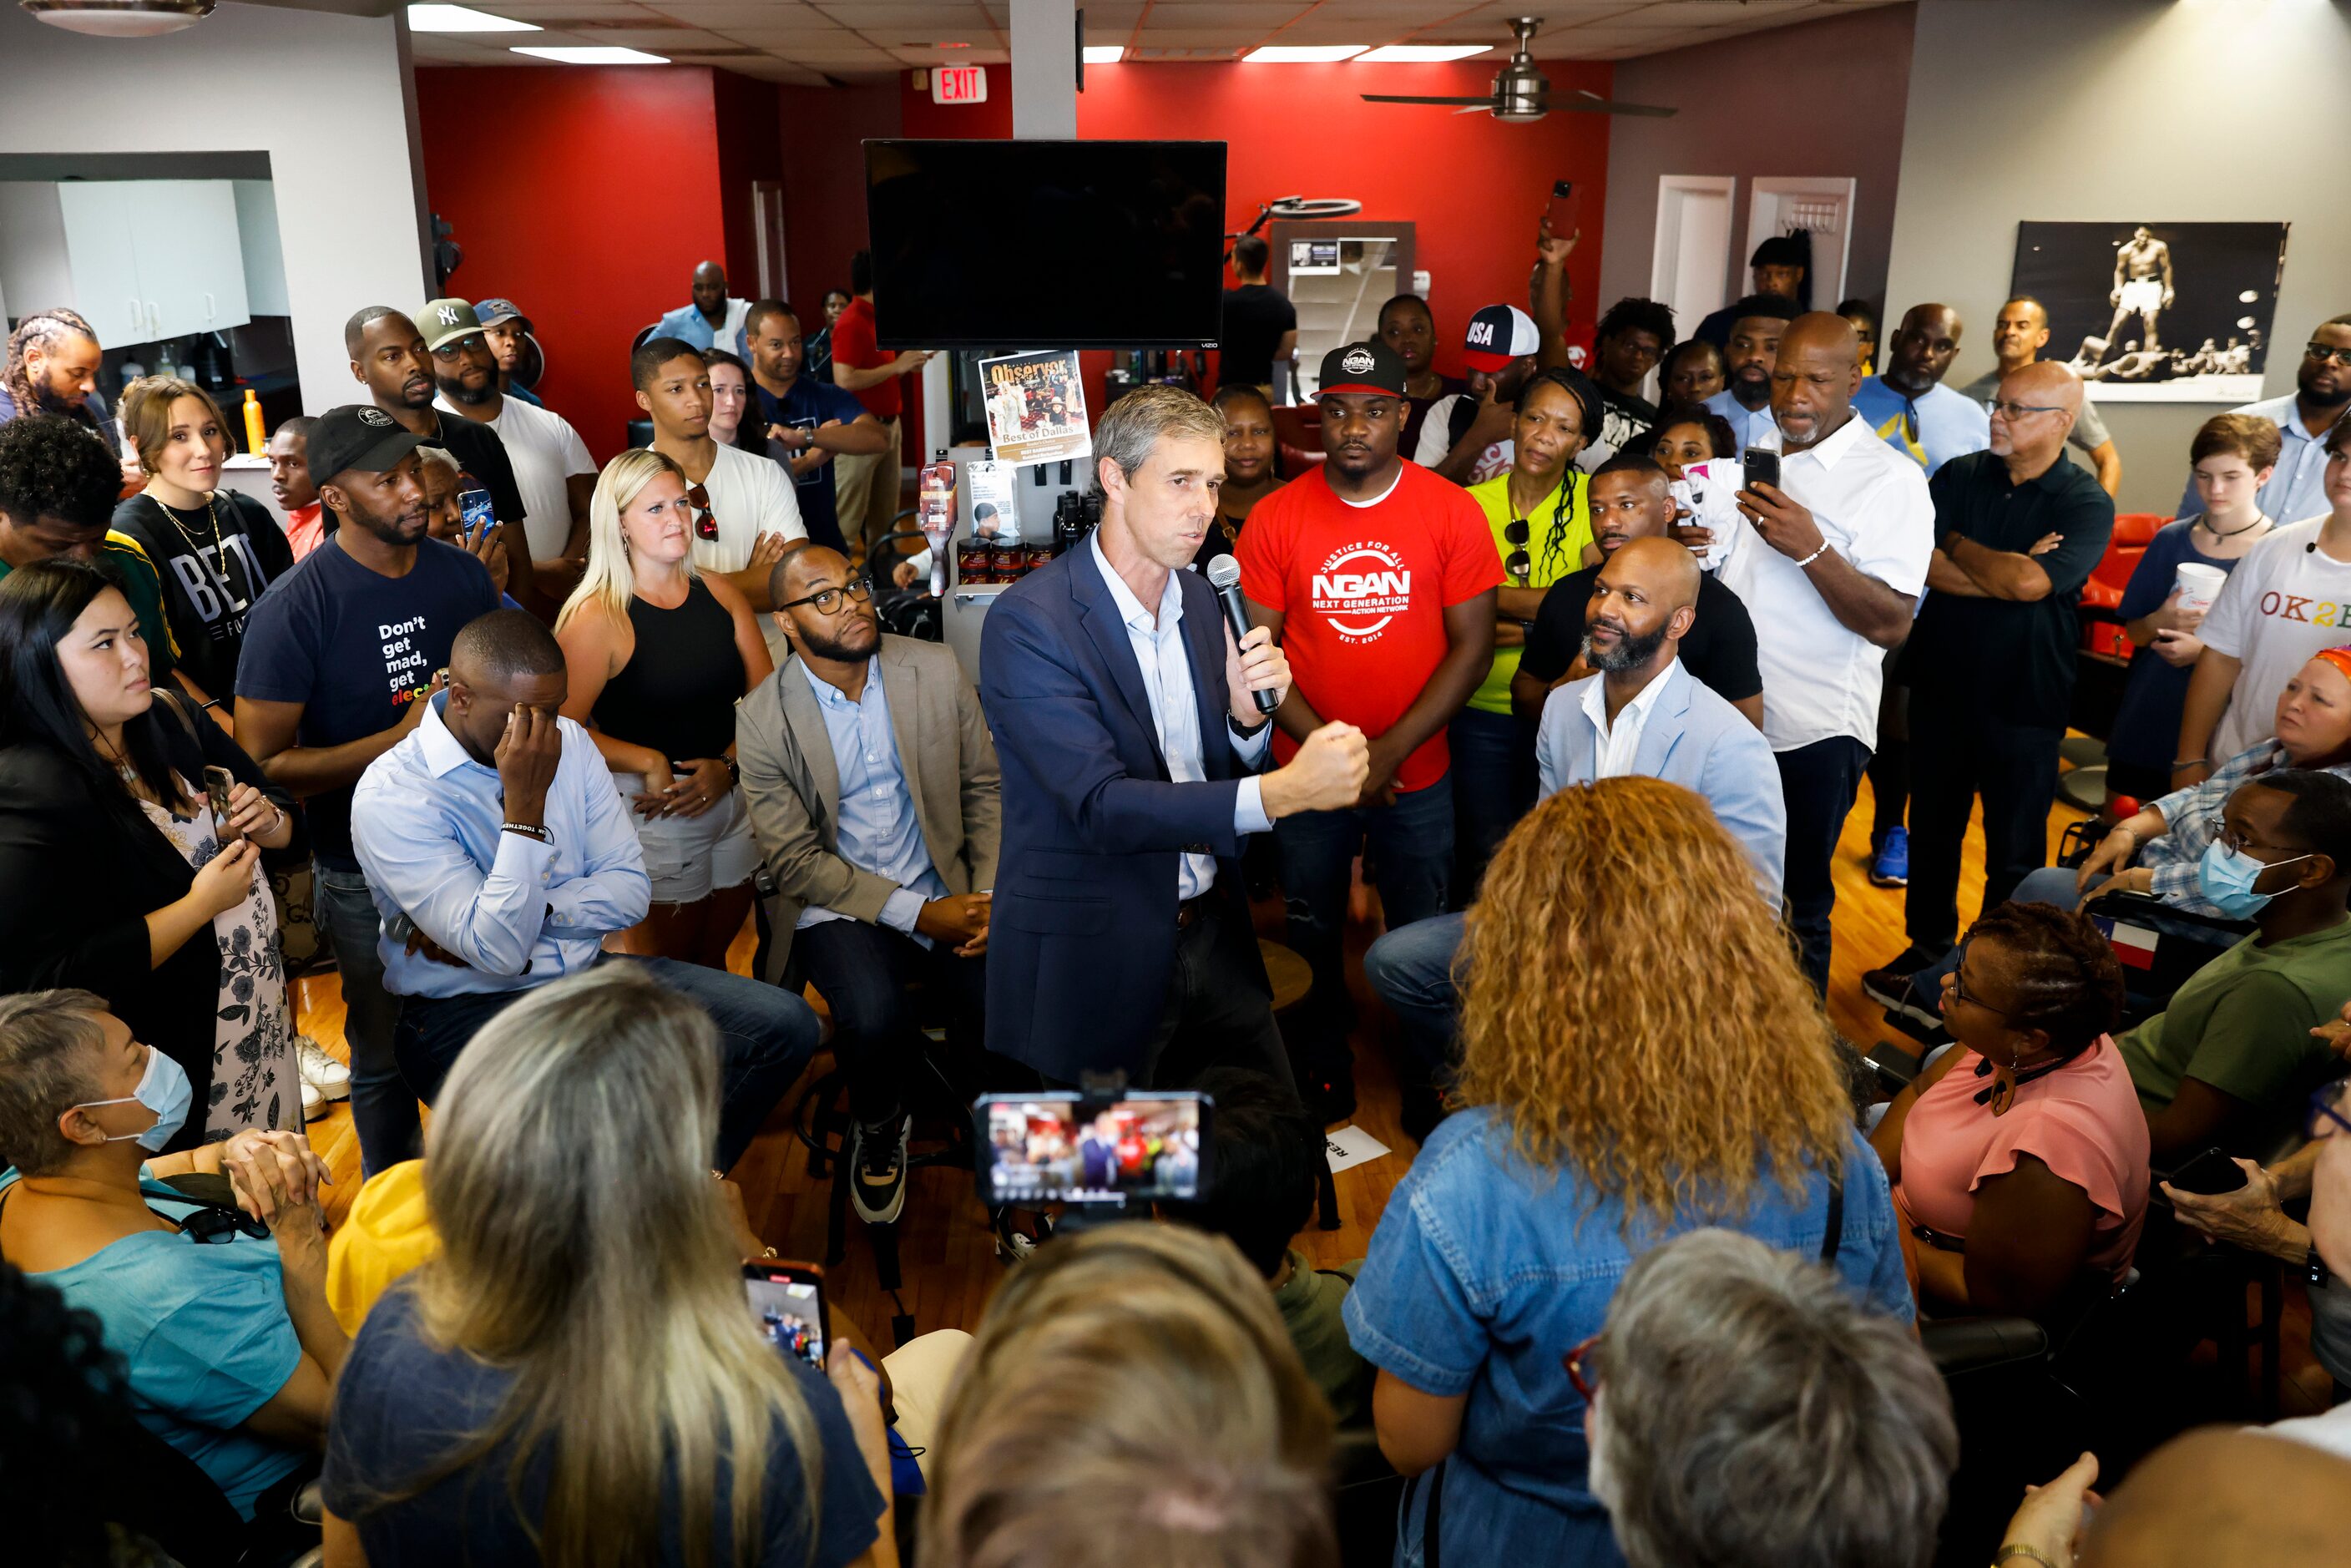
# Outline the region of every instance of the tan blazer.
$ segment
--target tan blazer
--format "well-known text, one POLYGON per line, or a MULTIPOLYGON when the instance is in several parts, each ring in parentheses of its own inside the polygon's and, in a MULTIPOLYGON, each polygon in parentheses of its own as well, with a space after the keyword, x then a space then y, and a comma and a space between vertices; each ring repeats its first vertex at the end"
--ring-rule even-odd
MULTIPOLYGON (((774 934, 766 979, 777 982, 788 959, 796 922, 806 906, 831 908, 869 924, 877 923, 894 883, 853 866, 838 854, 840 781, 830 737, 806 671, 795 654, 737 707, 737 758, 752 829, 779 894, 769 908, 774 934)), ((883 633, 879 649, 880 670, 900 763, 933 865, 951 894, 992 890, 997 872, 1001 825, 998 757, 977 696, 952 652, 943 645, 883 633)))

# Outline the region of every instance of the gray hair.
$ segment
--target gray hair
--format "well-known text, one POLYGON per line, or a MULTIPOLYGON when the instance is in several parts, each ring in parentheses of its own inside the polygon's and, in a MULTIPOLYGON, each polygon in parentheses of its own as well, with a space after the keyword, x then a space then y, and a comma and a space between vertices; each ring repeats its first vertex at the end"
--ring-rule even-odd
POLYGON ((95 1098, 95 1054, 105 1035, 98 1020, 110 1010, 107 1000, 86 989, 58 988, 0 997, 0 1159, 27 1176, 47 1176, 64 1166, 76 1147, 58 1131, 57 1121, 67 1109, 95 1098))
POLYGON ((1142 386, 1122 396, 1097 422, 1092 435, 1092 456, 1112 461, 1130 482, 1147 462, 1160 441, 1166 436, 1198 436, 1221 445, 1224 438, 1224 420, 1211 406, 1189 392, 1165 383, 1142 386))
POLYGON ((1857 1305, 1828 1270, 1740 1233, 1711 1228, 1687 1234, 1646 1253, 1629 1270, 1609 1309, 1593 1425, 1592 1490, 1608 1508, 1617 1541, 1633 1568, 1770 1563, 1776 1568, 1921 1568, 1931 1561, 1959 1445, 1942 1380, 1906 1324, 1857 1305))
POLYGON ((463 469, 456 457, 444 447, 436 444, 425 444, 415 448, 421 465, 438 467, 452 476, 462 476, 463 469))

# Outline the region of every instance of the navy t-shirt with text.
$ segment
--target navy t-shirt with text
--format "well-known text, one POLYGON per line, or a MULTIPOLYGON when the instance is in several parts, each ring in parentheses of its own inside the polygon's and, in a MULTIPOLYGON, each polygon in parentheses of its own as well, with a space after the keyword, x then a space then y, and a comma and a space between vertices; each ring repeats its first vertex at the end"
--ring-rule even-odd
MULTIPOLYGON (((485 567, 466 550, 429 538, 420 539, 415 564, 402 578, 385 577, 356 561, 330 538, 270 586, 251 612, 238 667, 237 696, 304 706, 295 741, 304 747, 328 747, 357 740, 396 726, 449 659, 455 634, 469 622, 500 606, 499 597, 485 567)), ((306 803, 315 860, 332 870, 358 871, 350 834, 350 785, 308 798, 306 803)))
MULTIPOLYGON (((801 373, 780 400, 754 380, 758 415, 768 423, 811 431, 833 420, 848 424, 867 412, 852 393, 801 373)), ((810 539, 834 549, 846 551, 837 520, 835 458, 794 477, 795 494, 810 539)), ((792 455, 778 444, 762 443, 755 449, 766 451, 771 457, 792 455)))

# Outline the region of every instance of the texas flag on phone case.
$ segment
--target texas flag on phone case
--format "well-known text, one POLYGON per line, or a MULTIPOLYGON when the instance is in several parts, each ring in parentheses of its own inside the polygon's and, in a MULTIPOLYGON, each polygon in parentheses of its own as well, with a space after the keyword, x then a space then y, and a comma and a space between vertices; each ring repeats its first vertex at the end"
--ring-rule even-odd
POLYGON ((2156 931, 2106 916, 2093 916, 2094 923, 2109 942, 2118 962, 2126 967, 2146 970, 2153 967, 2158 935, 2156 931))

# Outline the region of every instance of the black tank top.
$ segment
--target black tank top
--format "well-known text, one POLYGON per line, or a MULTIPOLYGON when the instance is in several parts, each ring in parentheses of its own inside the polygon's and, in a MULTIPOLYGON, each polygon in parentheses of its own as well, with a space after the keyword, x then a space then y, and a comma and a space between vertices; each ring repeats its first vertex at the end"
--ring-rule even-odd
POLYGON ((627 610, 636 642, 628 664, 607 682, 590 713, 600 728, 615 737, 653 748, 673 760, 719 758, 735 738, 734 704, 745 694, 745 673, 730 615, 698 578, 691 582, 685 601, 674 610, 664 610, 633 596, 627 610))

